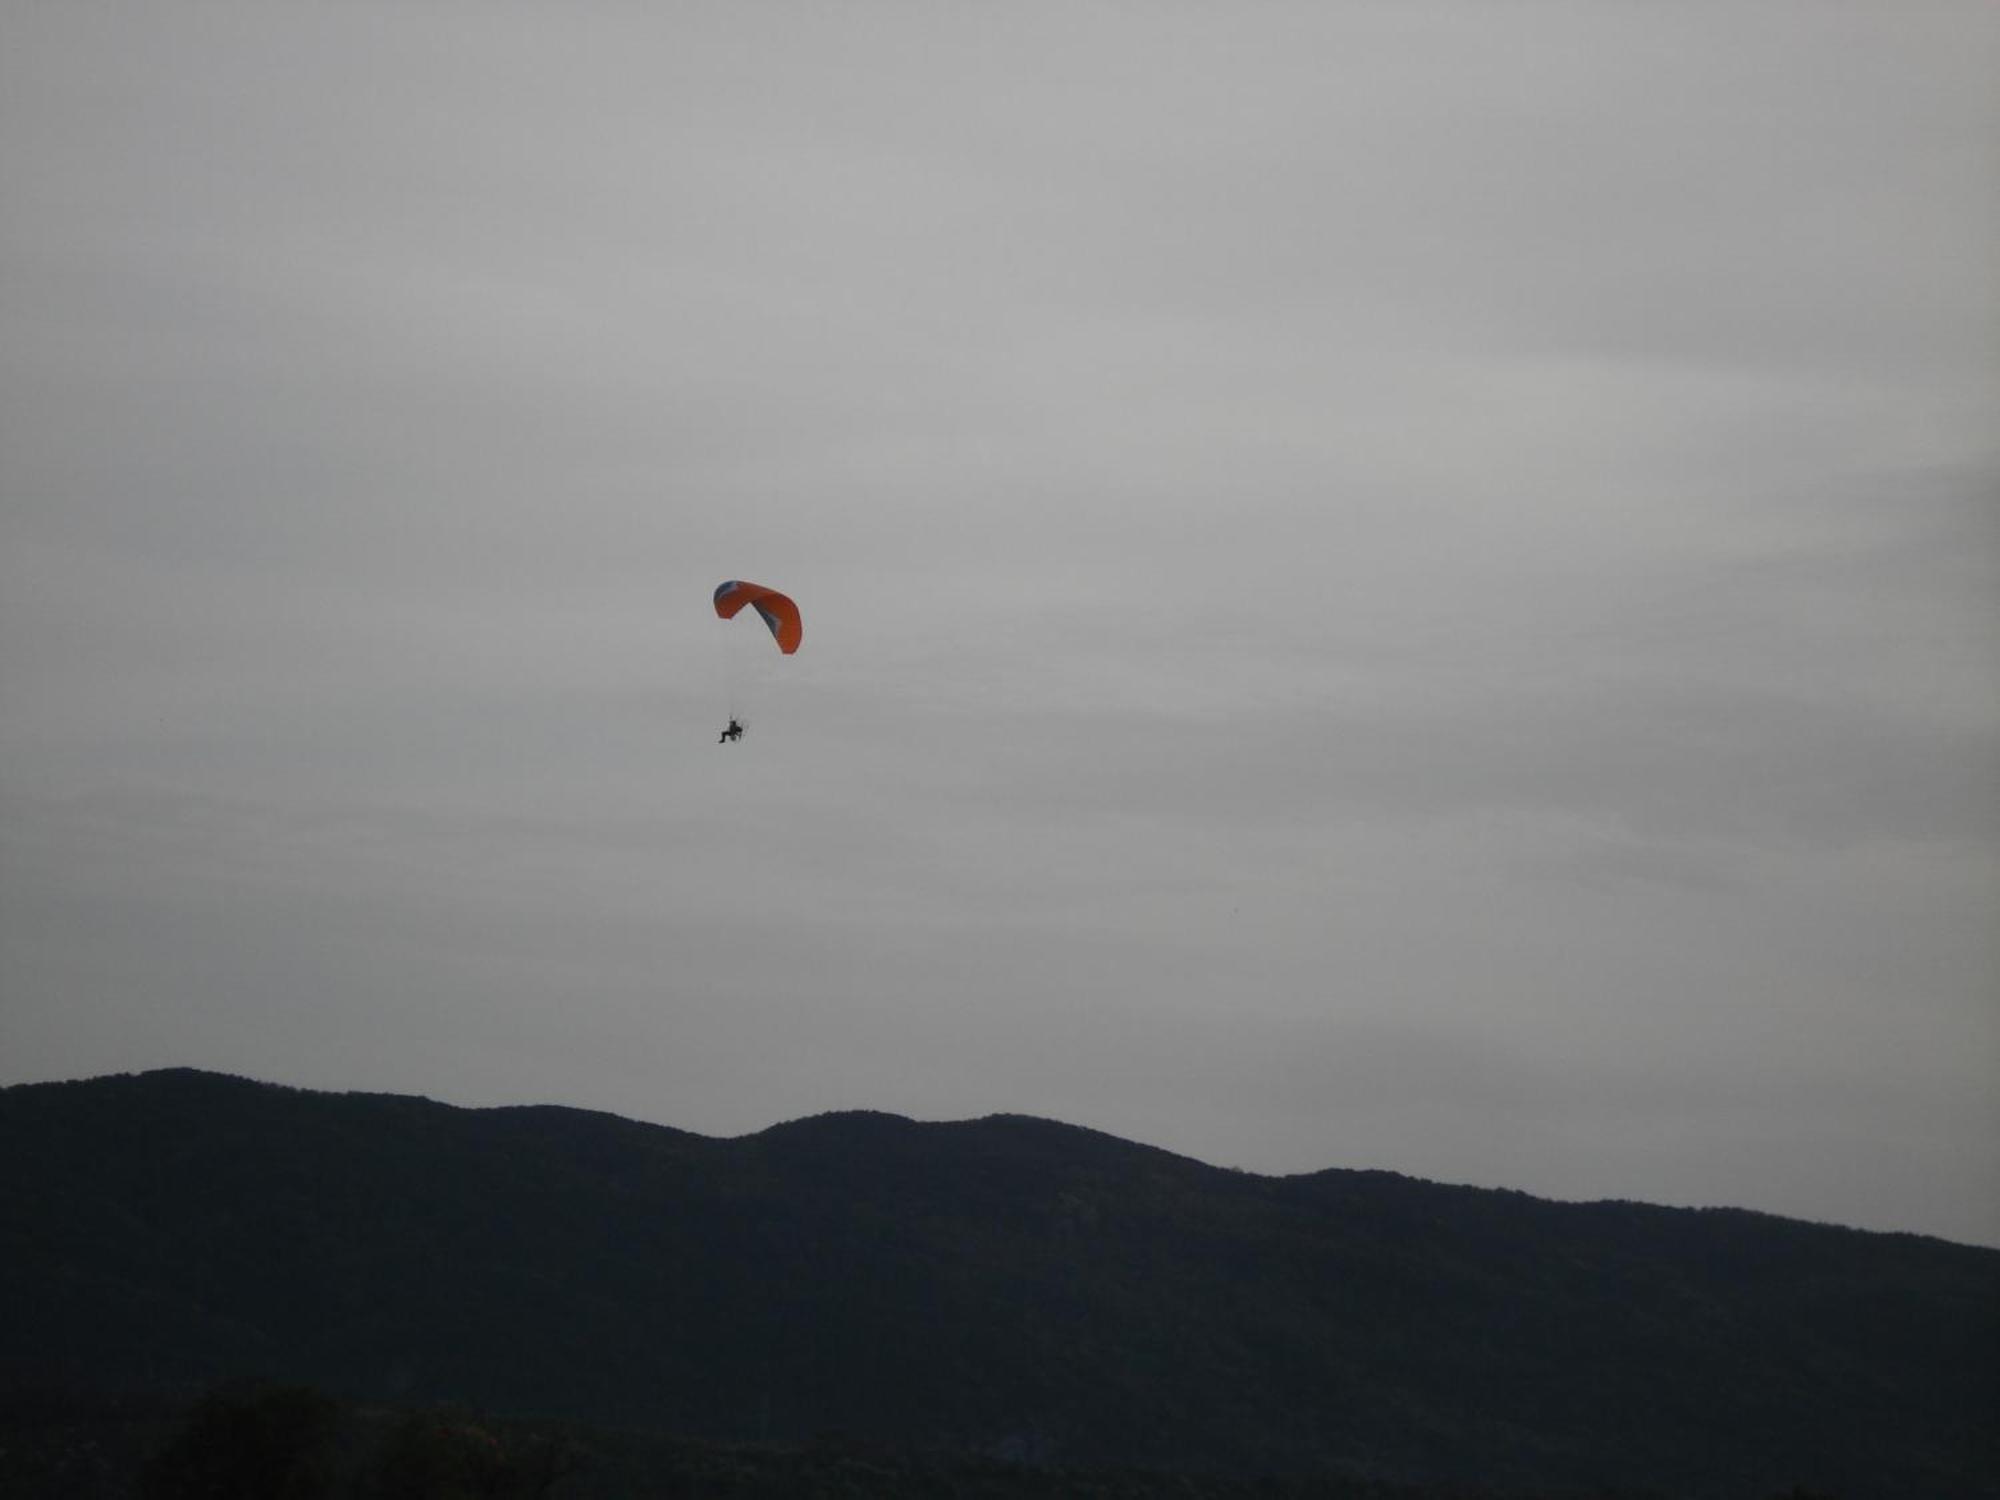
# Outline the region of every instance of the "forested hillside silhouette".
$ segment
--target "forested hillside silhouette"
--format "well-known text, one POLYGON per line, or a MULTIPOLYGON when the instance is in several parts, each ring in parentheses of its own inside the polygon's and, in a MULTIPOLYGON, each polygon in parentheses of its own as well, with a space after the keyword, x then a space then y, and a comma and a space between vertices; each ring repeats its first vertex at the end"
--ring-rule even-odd
POLYGON ((185 1070, 0 1090, 0 1374, 10 1388, 192 1393, 247 1376, 313 1386, 337 1400, 433 1404, 662 1433, 709 1445, 795 1445, 828 1434, 905 1453, 980 1454, 1037 1471, 1119 1469, 1535 1490, 1609 1488, 1755 1500, 1794 1487, 1851 1497, 2000 1495, 1991 1413, 2000 1409, 2000 1251, 1724 1211, 1561 1203, 1356 1170, 1270 1179, 1022 1116, 933 1125, 865 1112, 820 1116, 728 1141, 552 1106, 468 1111, 406 1097, 306 1092, 185 1070))

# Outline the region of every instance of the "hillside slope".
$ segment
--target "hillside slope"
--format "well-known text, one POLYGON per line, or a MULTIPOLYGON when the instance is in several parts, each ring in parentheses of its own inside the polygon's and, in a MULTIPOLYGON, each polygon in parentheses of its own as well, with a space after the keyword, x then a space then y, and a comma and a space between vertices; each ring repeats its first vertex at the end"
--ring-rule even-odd
POLYGON ((1761 1497, 1795 1484, 1849 1496, 2000 1494, 2000 1457, 1984 1423, 2000 1405, 2000 1252, 1733 1212, 1568 1204, 1348 1170, 1281 1179, 1231 1172, 1092 1132, 1020 1116, 928 1125, 877 1113, 828 1115, 725 1141, 560 1107, 464 1110, 406 1097, 310 1093, 186 1070, 0 1091, 0 1371, 10 1382, 181 1389, 240 1373, 310 1381, 351 1394, 640 1425, 727 1441, 842 1431, 873 1441, 990 1451, 1033 1460, 1521 1485, 1648 1485, 1677 1495, 1761 1497))

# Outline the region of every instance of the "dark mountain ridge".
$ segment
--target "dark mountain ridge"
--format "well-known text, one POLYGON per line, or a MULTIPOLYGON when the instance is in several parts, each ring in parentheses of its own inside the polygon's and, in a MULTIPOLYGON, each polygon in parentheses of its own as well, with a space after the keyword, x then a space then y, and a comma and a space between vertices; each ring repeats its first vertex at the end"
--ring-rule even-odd
POLYGON ((1719 1210, 1566 1203, 1346 1169, 1280 1179, 1227 1170, 1081 1128, 1008 1114, 937 1125, 861 1111, 820 1116, 725 1140, 553 1105, 469 1111, 401 1095, 312 1093, 184 1069, 0 1091, 0 1379, 113 1389, 184 1389, 243 1374, 307 1381, 360 1398, 443 1400, 745 1442, 840 1430, 871 1442, 995 1452, 1053 1462, 1531 1486, 1641 1485, 1686 1495, 1762 1497, 1795 1484, 1846 1496, 1999 1496, 2000 1251, 1719 1210))

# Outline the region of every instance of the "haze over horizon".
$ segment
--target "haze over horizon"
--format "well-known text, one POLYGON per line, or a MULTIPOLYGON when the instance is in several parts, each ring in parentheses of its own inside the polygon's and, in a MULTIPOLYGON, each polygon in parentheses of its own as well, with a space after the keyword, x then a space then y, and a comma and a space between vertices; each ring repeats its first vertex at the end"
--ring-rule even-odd
POLYGON ((1560 1197, 1712 1204, 2000 1245, 2000 394, 1994 266, 2000 10, 1974 3, 1722 7, 1036 4, 988 14, 913 7, 212 4, 13 8, 0 22, 0 1008, 0 1084, 188 1065, 300 1086, 592 1108, 718 1136, 847 1106, 931 1119, 1029 1113, 1260 1173, 1366 1167, 1560 1197), (709 607, 727 577, 784 588, 806 620, 795 659, 709 607))

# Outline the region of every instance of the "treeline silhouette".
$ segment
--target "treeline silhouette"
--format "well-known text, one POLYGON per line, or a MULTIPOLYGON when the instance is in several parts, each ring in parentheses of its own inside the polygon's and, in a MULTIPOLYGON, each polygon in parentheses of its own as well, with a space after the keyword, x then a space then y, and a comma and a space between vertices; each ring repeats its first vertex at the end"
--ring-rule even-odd
MULTIPOLYGON (((407 1408, 346 1402, 311 1387, 238 1383, 211 1392, 189 1406, 43 1395, 31 1413, 21 1399, 0 1403, 0 1486, 20 1500, 647 1500, 694 1496, 757 1500, 1155 1500, 1662 1500, 1650 1490, 1504 1491, 1461 1485, 1423 1487, 1336 1477, 1255 1478, 1036 1465, 979 1454, 901 1450, 832 1432, 799 1442, 728 1445, 677 1437, 476 1413, 461 1407, 407 1408)), ((1796 1486, 1771 1500, 1837 1500, 1796 1486)))
POLYGON ((559 1107, 464 1111, 408 1097, 314 1094, 185 1070, 0 1091, 0 1387, 190 1394, 245 1375, 316 1387, 345 1402, 470 1407, 764 1452, 834 1430, 894 1453, 972 1453, 1037 1472, 1121 1472, 1585 1492, 1607 1487, 1753 1500, 1799 1485, 1856 1499, 2000 1495, 1992 1412, 2000 1409, 2000 1252, 1908 1236, 1869 1234, 1736 1211, 1565 1204, 1350 1170, 1279 1179, 1229 1171, 1085 1130, 1016 1116, 933 1126, 873 1113, 824 1116, 725 1141, 559 1107))

